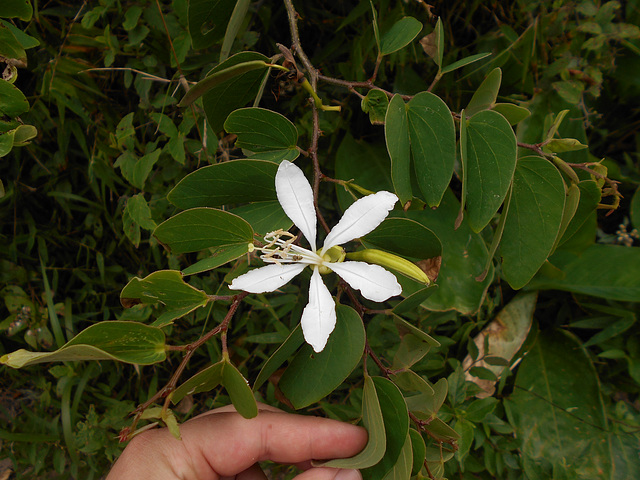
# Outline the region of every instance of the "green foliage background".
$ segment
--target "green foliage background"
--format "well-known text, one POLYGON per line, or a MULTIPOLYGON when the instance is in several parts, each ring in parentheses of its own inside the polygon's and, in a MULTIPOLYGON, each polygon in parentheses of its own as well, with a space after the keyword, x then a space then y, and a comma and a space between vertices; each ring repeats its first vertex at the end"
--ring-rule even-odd
MULTIPOLYGON (((462 281, 460 272, 478 275, 483 269, 499 218, 490 211, 483 230, 483 212, 466 214, 478 220, 475 239, 469 226, 453 231, 463 187, 459 166, 438 210, 409 209, 405 215, 429 227, 447 248, 459 248, 461 255, 446 258, 438 283, 457 293, 454 298, 433 297, 405 317, 441 343, 413 365, 413 371, 437 386, 440 378, 448 379, 448 394, 432 410, 445 436, 449 423, 460 437, 456 455, 434 453, 434 438, 427 437, 426 461, 450 478, 639 478, 640 334, 637 323, 640 282, 638 239, 630 234, 640 223, 640 108, 640 3, 559 0, 555 2, 380 2, 374 2, 386 55, 380 65, 376 85, 392 92, 410 96, 432 89, 452 111, 473 113, 473 94, 498 66, 502 73, 498 101, 527 107, 532 115, 517 126, 518 142, 541 143, 558 112, 568 110, 557 137, 576 139, 590 148, 560 153, 564 161, 579 164, 604 161, 594 169, 616 181, 622 198, 617 209, 586 215, 552 259, 517 295, 506 265, 494 261, 484 282, 462 281), (510 355, 521 362, 512 373, 498 360, 482 357, 492 344, 477 335, 497 317, 527 338, 510 355), (384 36, 406 14, 425 25, 417 39, 396 52, 384 36), (431 59, 417 41, 436 29, 436 17, 440 17, 444 48, 431 59), (485 51, 492 55, 447 74, 445 66, 485 51), (501 374, 494 396, 476 398, 483 380, 489 382, 501 374)), ((223 117, 206 121, 199 103, 180 109, 184 82, 196 82, 227 57, 247 49, 270 56, 280 53, 276 43, 292 46, 287 15, 281 2, 238 2, 247 8, 230 43, 226 24, 195 36, 187 1, 33 2, 32 14, 9 11, 31 2, 11 0, 0 8, 0 59, 7 68, 3 78, 26 96, 28 110, 0 97, 0 181, 0 296, 0 355, 22 348, 50 352, 100 320, 151 322, 168 311, 148 305, 123 310, 119 294, 133 277, 143 278, 158 270, 181 270, 204 257, 191 253, 170 255, 150 232, 177 212, 166 195, 184 177, 201 166, 243 157, 223 117), (24 47, 24 55, 6 50, 8 31, 24 47)), ((120 451, 117 433, 131 422, 127 415, 165 384, 179 361, 169 353, 170 361, 144 367, 109 361, 44 364, 18 371, 3 366, 0 375, 0 460, 9 459, 18 478, 100 478, 120 451)), ((390 164, 378 102, 373 93, 363 100, 339 84, 321 82, 318 93, 326 105, 341 105, 341 112, 321 112, 319 154, 324 173, 371 190, 392 189, 390 164)), ((325 76, 364 82, 375 68, 377 52, 370 2, 298 2, 300 40, 315 67, 325 76)), ((283 294, 248 296, 229 332, 231 361, 253 385, 262 365, 295 328, 305 301, 299 286, 288 285, 283 294)), ((314 132, 308 94, 293 77, 271 72, 260 105, 283 114, 297 126, 298 146, 307 147, 314 132)), ((359 419, 368 390, 391 391, 383 379, 364 380, 356 374, 308 411, 345 420, 359 419)), ((216 301, 189 313, 166 330, 170 344, 194 342, 224 318, 229 306, 216 301)), ((366 324, 368 344, 390 364, 402 354, 396 326, 389 315, 373 315, 366 324)), ((174 409, 181 421, 207 409, 231 402, 224 388, 187 398, 174 409)), ((230 264, 204 274, 187 277, 189 285, 212 294, 225 294, 226 276, 246 267, 230 264)), ((322 186, 320 206, 332 226, 352 199, 342 186, 322 186)), ((189 365, 189 375, 221 360, 220 343, 212 340, 196 352, 189 365)), ((257 395, 265 402, 287 408, 273 382, 263 378, 257 395)), ((236 3, 219 1, 220 12, 230 14, 236 3)), ((501 254, 513 246, 506 227, 501 254)), ((580 170, 580 180, 600 179, 580 170)))

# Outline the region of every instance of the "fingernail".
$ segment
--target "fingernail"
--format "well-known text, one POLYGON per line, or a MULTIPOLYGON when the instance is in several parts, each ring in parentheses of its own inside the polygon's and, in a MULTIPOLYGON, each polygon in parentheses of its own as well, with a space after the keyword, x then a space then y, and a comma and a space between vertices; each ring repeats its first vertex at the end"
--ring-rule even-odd
POLYGON ((341 469, 334 478, 334 480, 362 480, 362 476, 359 470, 353 469, 341 469))

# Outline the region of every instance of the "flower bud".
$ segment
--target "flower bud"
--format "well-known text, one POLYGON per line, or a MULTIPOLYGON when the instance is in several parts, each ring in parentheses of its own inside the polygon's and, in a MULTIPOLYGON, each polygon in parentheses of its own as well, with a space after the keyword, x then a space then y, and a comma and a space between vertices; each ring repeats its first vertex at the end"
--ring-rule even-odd
POLYGON ((346 256, 349 260, 362 261, 369 263, 376 264, 394 270, 420 282, 429 285, 431 282, 426 273, 413 263, 404 258, 385 251, 374 249, 366 249, 355 252, 349 252, 346 256))

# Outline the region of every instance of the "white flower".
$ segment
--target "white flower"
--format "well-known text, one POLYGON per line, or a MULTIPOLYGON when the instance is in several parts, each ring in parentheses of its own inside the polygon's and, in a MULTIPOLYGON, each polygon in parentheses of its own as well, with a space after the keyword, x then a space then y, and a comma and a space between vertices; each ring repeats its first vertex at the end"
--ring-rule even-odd
POLYGON ((303 312, 301 321, 304 337, 317 353, 322 351, 336 323, 335 303, 319 274, 334 271, 353 288, 359 290, 366 299, 381 302, 401 293, 402 289, 394 275, 380 266, 356 261, 341 261, 345 257, 336 258, 334 247, 365 235, 375 229, 386 217, 399 198, 391 192, 381 191, 359 199, 348 208, 339 222, 326 237, 322 249, 316 250, 317 223, 311 186, 299 167, 286 160, 280 164, 275 179, 277 197, 285 213, 300 230, 312 248, 306 249, 293 244, 295 236, 281 230, 265 235, 266 246, 257 249, 264 253, 260 257, 270 265, 254 269, 234 279, 229 288, 255 293, 271 292, 281 287, 309 266, 313 269, 309 292, 309 301, 303 312))

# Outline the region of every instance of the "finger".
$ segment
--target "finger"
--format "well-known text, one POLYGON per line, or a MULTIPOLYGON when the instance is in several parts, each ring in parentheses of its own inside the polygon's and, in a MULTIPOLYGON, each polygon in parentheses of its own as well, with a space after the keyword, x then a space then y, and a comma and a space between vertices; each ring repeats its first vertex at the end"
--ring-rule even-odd
MULTIPOLYGON (((236 408, 231 404, 230 404, 202 413, 193 418, 196 419, 207 415, 221 413, 236 412, 236 408)), ((272 406, 259 402, 257 402, 259 412, 264 411, 279 412, 283 412, 282 410, 272 406)))
POLYGON ((220 477, 220 480, 268 480, 268 478, 258 463, 256 463, 244 471, 241 472, 234 477, 220 477))
POLYGON ((317 468, 312 468, 295 477, 294 480, 362 480, 362 475, 358 470, 329 468, 323 467, 319 467, 317 468))
POLYGON ((209 464, 219 475, 226 476, 235 475, 245 470, 257 461, 270 460, 281 463, 297 463, 313 459, 345 458, 356 454, 366 445, 367 435, 363 428, 325 418, 303 416, 276 412, 264 411, 252 419, 245 419, 236 413, 223 413, 207 416, 185 423, 181 428, 184 445, 187 451, 192 452, 192 458, 195 464, 209 464))

